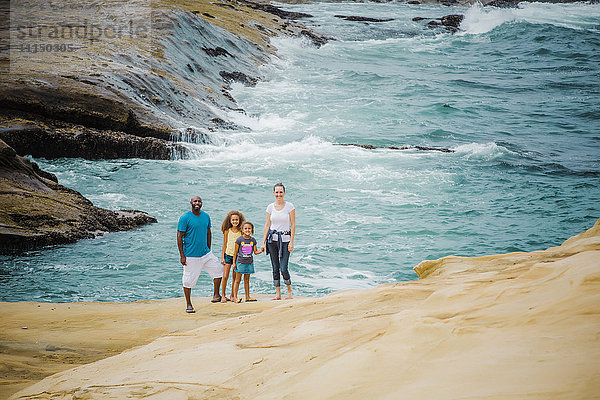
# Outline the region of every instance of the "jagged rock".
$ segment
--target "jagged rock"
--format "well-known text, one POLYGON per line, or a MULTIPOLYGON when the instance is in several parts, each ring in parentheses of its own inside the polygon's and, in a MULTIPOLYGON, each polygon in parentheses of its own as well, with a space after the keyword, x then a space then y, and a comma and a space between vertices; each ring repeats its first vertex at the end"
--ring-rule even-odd
POLYGON ((450 14, 452 15, 448 15, 441 18, 441 22, 443 26, 456 28, 458 29, 460 25, 464 18, 464 15, 458 14, 450 14))
POLYGON ((431 151, 435 151, 449 153, 453 153, 456 151, 451 149, 443 148, 438 148, 423 146, 404 146, 400 147, 394 146, 376 146, 368 144, 344 143, 340 143, 335 145, 346 146, 353 146, 362 148, 370 150, 379 149, 404 150, 410 150, 431 151))
POLYGON ((253 87, 258 83, 258 79, 249 76, 241 72, 237 71, 231 72, 221 71, 220 74, 223 79, 226 83, 239 82, 247 86, 253 87))
POLYGON ((335 40, 334 38, 333 38, 318 34, 316 32, 306 29, 300 31, 300 35, 306 37, 311 40, 314 45, 318 47, 320 47, 327 43, 328 41, 335 40))
POLYGON ((411 20, 416 21, 431 20, 427 24, 427 26, 432 27, 439 26, 444 28, 452 32, 457 32, 463 19, 464 19, 464 15, 458 14, 452 14, 450 15, 444 16, 440 18, 435 18, 415 17, 411 20))
POLYGON ((72 243, 83 238, 92 238, 99 233, 127 230, 158 221, 142 211, 132 210, 112 211, 96 207, 78 192, 60 185, 52 174, 45 173, 34 163, 18 155, 15 150, 0 139, 0 252, 37 248, 48 245, 72 243))
POLYGON ((340 18, 348 21, 361 22, 388 22, 394 20, 394 18, 376 18, 357 16, 356 16, 334 15, 334 17, 340 18))
POLYGON ((235 57, 222 47, 210 48, 203 47, 202 50, 207 54, 210 56, 214 57, 221 56, 228 56, 234 58, 236 58, 235 57))
POLYGON ((284 19, 289 19, 293 20, 303 18, 310 18, 314 16, 306 13, 286 11, 267 3, 258 3, 246 0, 238 0, 238 2, 247 6, 253 9, 257 9, 277 16, 284 19))

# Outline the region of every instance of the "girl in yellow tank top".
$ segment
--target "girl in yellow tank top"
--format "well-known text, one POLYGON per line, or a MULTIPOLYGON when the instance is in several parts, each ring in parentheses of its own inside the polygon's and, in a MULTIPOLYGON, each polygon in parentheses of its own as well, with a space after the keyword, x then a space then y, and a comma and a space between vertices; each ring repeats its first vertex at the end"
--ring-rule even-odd
MULTIPOLYGON (((224 236, 222 251, 222 257, 221 262, 224 266, 223 275, 221 286, 221 302, 232 301, 225 294, 230 271, 233 261, 233 257, 235 249, 235 242, 237 238, 241 236, 241 232, 240 228, 245 221, 244 215, 241 212, 234 210, 228 213, 224 219, 221 226, 221 230, 224 236)), ((233 293, 233 285, 235 281, 236 273, 237 272, 233 271, 232 282, 232 295, 233 293)))

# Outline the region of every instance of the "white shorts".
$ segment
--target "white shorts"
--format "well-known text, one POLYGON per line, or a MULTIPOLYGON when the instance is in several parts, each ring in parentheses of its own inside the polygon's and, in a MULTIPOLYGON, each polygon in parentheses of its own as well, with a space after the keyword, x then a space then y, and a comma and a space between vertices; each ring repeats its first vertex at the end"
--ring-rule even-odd
POLYGON ((210 252, 201 257, 186 257, 187 265, 184 265, 183 278, 182 276, 183 287, 187 288, 191 288, 195 287, 198 279, 203 268, 204 268, 213 279, 220 278, 223 276, 223 266, 212 252, 210 252))

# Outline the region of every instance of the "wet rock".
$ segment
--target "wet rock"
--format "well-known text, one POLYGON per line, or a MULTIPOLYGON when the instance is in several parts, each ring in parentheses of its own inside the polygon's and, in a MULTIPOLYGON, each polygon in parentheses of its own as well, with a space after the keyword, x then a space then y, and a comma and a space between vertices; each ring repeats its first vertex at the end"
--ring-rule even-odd
POLYGON ((458 14, 450 14, 452 15, 447 15, 441 18, 441 22, 443 26, 450 27, 458 29, 460 25, 464 18, 464 15, 458 14))
POLYGON ((7 80, 0 82, 0 104, 1 114, 8 110, 22 111, 42 117, 81 125, 101 130, 113 130, 144 137, 148 136, 165 139, 169 138, 171 129, 155 117, 132 104, 127 104, 108 90, 83 84, 79 80, 75 80, 61 76, 45 77, 45 82, 33 80, 7 80))
POLYGON ((272 14, 284 19, 290 19, 292 20, 304 18, 309 18, 314 17, 310 14, 297 12, 286 11, 282 9, 267 3, 259 3, 246 0, 238 0, 239 3, 248 6, 249 8, 256 9, 272 14))
POLYGON ((356 16, 334 15, 334 17, 340 18, 348 21, 361 22, 388 22, 394 20, 394 18, 376 18, 357 16, 356 16))
MULTIPOLYGON (((502 8, 510 8, 517 7, 519 3, 523 2, 524 3, 531 2, 554 3, 570 3, 581 2, 581 0, 529 0, 531 1, 523 0, 493 0, 491 1, 484 1, 483 4, 485 6, 490 6, 502 8)), ((593 0, 589 2, 593 4, 599 2, 599 0, 593 0)))
POLYGON ((305 29, 300 31, 300 36, 303 36, 311 40, 311 41, 316 47, 320 47, 332 40, 336 40, 334 38, 328 37, 307 29, 305 29))
POLYGON ((249 76, 241 72, 237 71, 231 72, 221 71, 220 74, 223 79, 226 83, 239 82, 247 86, 253 87, 258 83, 258 79, 249 76))
POLYGON ((458 14, 452 14, 438 18, 415 17, 411 20, 416 21, 422 21, 429 20, 426 26, 433 27, 442 27, 452 32, 457 32, 463 19, 464 19, 464 15, 458 14))
POLYGON ((423 146, 404 146, 400 147, 394 146, 376 146, 369 144, 344 143, 343 143, 335 145, 346 146, 353 146, 362 148, 370 150, 379 149, 402 150, 410 150, 431 151, 435 151, 447 153, 453 153, 456 151, 451 149, 443 148, 439 148, 423 146))
POLYGON ((0 252, 15 251, 36 248, 47 245, 72 243, 81 239, 95 237, 98 233, 127 230, 158 221, 142 211, 132 210, 112 211, 96 207, 78 192, 58 184, 55 180, 49 179, 47 174, 41 173, 36 164, 18 155, 15 150, 0 139, 0 252))
POLYGON ((12 112, 0 117, 0 138, 10 146, 19 154, 45 158, 76 157, 88 159, 116 159, 121 158, 170 159, 175 147, 181 147, 167 140, 150 137, 141 137, 117 131, 95 129, 76 124, 48 119, 25 113, 12 112))
POLYGON ((234 58, 236 58, 225 49, 221 47, 211 48, 209 48, 203 47, 202 49, 204 52, 210 56, 214 57, 221 56, 228 56, 234 58))

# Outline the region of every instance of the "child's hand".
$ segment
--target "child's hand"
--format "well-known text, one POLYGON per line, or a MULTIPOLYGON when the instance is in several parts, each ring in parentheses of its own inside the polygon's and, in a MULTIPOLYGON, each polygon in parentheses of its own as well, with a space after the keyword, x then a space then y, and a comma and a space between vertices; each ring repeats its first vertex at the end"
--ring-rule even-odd
POLYGON ((237 272, 237 265, 235 262, 233 265, 233 271, 236 272, 237 272))
POLYGON ((221 264, 225 265, 225 261, 224 257, 222 257, 221 264))

